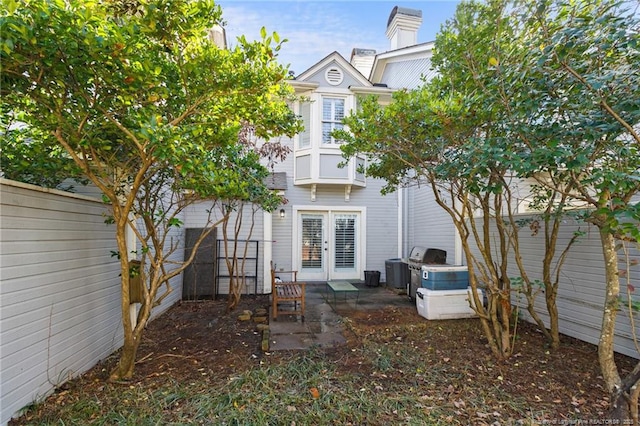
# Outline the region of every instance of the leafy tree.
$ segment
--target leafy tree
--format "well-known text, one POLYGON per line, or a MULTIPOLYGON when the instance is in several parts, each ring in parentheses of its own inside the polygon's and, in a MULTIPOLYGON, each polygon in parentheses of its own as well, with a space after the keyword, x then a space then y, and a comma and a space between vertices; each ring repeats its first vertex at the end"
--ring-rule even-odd
MULTIPOLYGON (((559 344, 555 297, 558 278, 545 273, 542 285, 547 288, 547 306, 552 320, 549 331, 534 309, 538 281, 529 277, 520 254, 519 232, 526 224, 514 214, 518 211, 517 177, 514 172, 523 160, 522 149, 514 141, 507 125, 508 116, 500 104, 502 80, 496 69, 498 64, 516 60, 522 51, 513 48, 514 26, 506 12, 507 2, 491 1, 486 4, 469 2, 460 4, 453 19, 446 24, 437 36, 433 61, 440 75, 420 89, 412 92, 397 92, 391 105, 383 108, 372 99, 364 101, 358 114, 344 120, 350 130, 338 135, 349 143, 342 146, 346 156, 359 152, 371 154, 367 174, 388 180, 387 190, 416 182, 430 185, 436 201, 451 217, 461 239, 470 274, 470 284, 473 289, 483 286, 488 296, 488 307, 484 307, 476 297, 475 305, 493 353, 499 360, 510 356, 513 343, 511 296, 514 289, 507 269, 512 258, 520 274, 516 283, 526 296, 528 310, 554 347, 559 344)), ((560 219, 557 199, 543 205, 546 212, 540 215, 544 222, 545 246, 544 269, 551 272, 554 262, 560 219)), ((558 270, 564 259, 563 254, 555 266, 558 270)), ((560 194, 560 207, 567 197, 560 194)), ((562 251, 566 254, 574 239, 562 251)))
POLYGON ((599 346, 600 365, 607 387, 612 394, 613 415, 620 420, 632 418, 638 423, 638 396, 640 392, 640 363, 625 378, 621 378, 614 359, 614 330, 622 294, 620 284, 620 242, 639 243, 640 204, 634 201, 640 193, 640 135, 637 127, 640 122, 640 22, 637 11, 624 9, 634 4, 611 0, 577 2, 566 0, 541 0, 534 2, 524 2, 521 8, 524 55, 518 67, 514 67, 505 78, 508 96, 503 103, 513 112, 513 127, 528 154, 525 172, 537 175, 541 187, 571 195, 589 208, 587 220, 599 229, 604 259, 605 284, 603 318, 599 346), (519 87, 528 87, 526 92, 512 90, 519 87))
MULTIPOLYGON (((583 203, 586 220, 599 228, 605 262, 606 290, 599 350, 601 368, 612 397, 613 417, 620 420, 638 419, 640 364, 623 379, 616 368, 613 349, 614 329, 621 294, 619 278, 631 265, 620 271, 618 249, 639 241, 640 205, 633 201, 638 198, 640 162, 637 125, 640 121, 640 50, 638 44, 640 26, 637 13, 622 10, 623 3, 614 1, 576 2, 569 0, 542 0, 506 8, 503 3, 490 1, 485 5, 461 4, 454 18, 437 37, 435 60, 442 77, 417 92, 396 94, 393 103, 384 109, 371 100, 364 102, 359 114, 346 120, 353 134, 343 133, 345 155, 366 151, 372 158, 367 173, 387 179, 390 187, 424 179, 431 185, 438 203, 450 213, 461 236, 470 268, 479 270, 480 280, 490 291, 489 312, 494 312, 491 299, 508 304, 509 279, 504 274, 506 248, 511 247, 529 300, 533 282, 526 276, 517 247, 517 228, 525 223, 513 222, 509 209, 513 202, 509 177, 536 179, 534 194, 538 204, 544 206, 545 254, 542 277, 549 314, 553 317, 559 275, 552 276, 550 267, 560 219, 569 203, 583 203), (483 256, 492 235, 496 235, 496 259, 485 255, 483 265, 468 254, 470 236, 483 256), (485 225, 494 220, 497 233, 485 225), (481 213, 479 220, 472 214, 477 208, 481 213)), ((508 355, 506 318, 479 313, 494 353, 508 355)), ((558 256, 560 266, 565 256, 567 247, 558 256)), ((551 335, 558 331, 551 322, 551 335)), ((477 279, 471 271, 470 283, 477 279)))
POLYGON ((81 172, 61 146, 54 144, 44 144, 39 142, 51 136, 35 128, 25 126, 19 114, 6 111, 1 115, 1 123, 2 131, 0 150, 0 165, 2 177, 44 187, 55 188, 72 191, 74 187, 70 184, 62 185, 66 179, 74 178, 83 184, 87 182, 81 178, 81 172))
MULTIPOLYGON (((119 363, 109 377, 113 380, 129 379, 133 374, 136 352, 152 308, 170 292, 169 280, 187 267, 197 250, 198 241, 190 259, 178 262, 168 256, 177 249, 171 234, 181 225, 180 214, 190 204, 210 200, 240 199, 264 202, 250 195, 262 187, 266 168, 260 164, 260 155, 243 147, 241 131, 249 125, 257 137, 268 139, 281 134, 294 135, 300 125, 284 101, 292 93, 285 81, 287 70, 275 61, 281 42, 276 33, 268 37, 264 29, 262 41, 248 42, 241 37, 233 50, 220 49, 207 36, 208 30, 221 19, 221 9, 210 0, 166 0, 97 2, 89 1, 5 0, 0 16, 0 68, 3 111, 21 112, 24 124, 49 136, 36 143, 60 146, 109 202, 116 231, 117 251, 121 264, 124 344, 119 363), (135 326, 130 319, 130 275, 140 273, 144 284, 142 301, 135 326), (127 232, 137 234, 139 248, 128 245, 127 232), (140 259, 140 267, 128 259, 133 251, 140 259)), ((228 218, 212 215, 200 242, 215 224, 228 218)), ((265 197, 264 208, 273 208, 273 200, 265 197)))
MULTIPOLYGON (((226 199, 217 206, 222 217, 234 217, 232 225, 229 220, 223 222, 222 227, 223 246, 225 254, 225 264, 229 277, 229 287, 228 310, 234 309, 240 301, 242 290, 246 288, 245 266, 251 239, 255 224, 255 216, 260 208, 269 211, 273 211, 287 200, 262 185, 254 185, 249 192, 242 197, 231 199, 226 199), (245 226, 246 213, 250 209, 248 230, 245 226)), ((277 142, 266 142, 255 137, 253 128, 245 126, 239 135, 241 145, 247 154, 257 155, 264 160, 265 166, 253 179, 263 182, 267 177, 267 171, 273 171, 274 164, 284 160, 290 152, 290 148, 277 142)))

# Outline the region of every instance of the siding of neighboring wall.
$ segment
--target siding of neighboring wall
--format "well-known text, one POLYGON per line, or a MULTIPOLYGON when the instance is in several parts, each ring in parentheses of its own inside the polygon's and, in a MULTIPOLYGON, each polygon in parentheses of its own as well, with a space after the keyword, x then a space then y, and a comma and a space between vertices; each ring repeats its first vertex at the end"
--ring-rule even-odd
MULTIPOLYGON (((122 345, 119 264, 116 258, 111 257, 111 250, 117 250, 114 226, 105 224, 103 215, 107 210, 99 199, 42 189, 37 187, 0 179, 0 239, 2 243, 0 257, 0 424, 4 424, 23 407, 45 396, 63 382, 88 370, 122 345)), ((181 275, 172 281, 173 293, 152 313, 155 318, 181 297, 181 275)))
POLYGON ((367 205, 367 249, 366 270, 377 270, 381 272, 381 281, 386 282, 385 263, 387 259, 397 258, 399 250, 398 245, 398 219, 399 201, 398 192, 382 195, 379 190, 384 186, 384 182, 367 177, 367 186, 366 191, 362 191, 362 199, 352 196, 353 201, 367 205))
MULTIPOLYGON (((579 224, 570 218, 566 218, 562 226, 558 246, 558 253, 562 250, 578 228, 587 232, 571 249, 562 268, 557 303, 559 314, 559 325, 561 333, 595 344, 599 341, 605 292, 605 284, 603 270, 604 263, 599 234, 597 228, 583 223, 579 224)), ((519 233, 521 250, 526 270, 531 279, 541 279, 542 260, 544 253, 544 237, 542 230, 534 237, 528 228, 523 228, 519 233)), ((632 332, 627 312, 621 310, 618 315, 615 350, 626 355, 639 358, 640 354, 633 343, 632 332)), ((630 283, 636 290, 631 294, 636 300, 640 300, 640 265, 631 266, 630 283)), ((548 326, 544 296, 540 295, 536 302, 536 309, 548 326)), ((512 278, 520 275, 512 261, 508 272, 512 278)), ((640 253, 636 248, 630 251, 631 258, 640 261, 640 253)), ((624 293, 626 287, 626 281, 621 280, 621 289, 624 293)), ((640 316, 635 313, 635 322, 640 324, 640 316)), ((521 305, 516 294, 514 294, 513 301, 521 305)), ((522 219, 529 216, 521 214, 522 219)), ((636 335, 640 332, 636 327, 636 335)), ((522 314, 528 319, 528 315, 522 314)))
POLYGON ((380 82, 387 84, 391 88, 398 88, 415 89, 423 85, 422 76, 426 77, 427 81, 432 79, 436 74, 432 67, 431 58, 421 58, 417 59, 390 61, 386 66, 380 82))
POLYGON ((437 248, 447 251, 447 263, 451 264, 458 263, 467 263, 463 258, 460 262, 456 262, 455 255, 455 228, 449 214, 435 202, 433 193, 431 187, 427 186, 408 188, 408 235, 409 249, 414 246, 423 246, 429 248, 437 248))

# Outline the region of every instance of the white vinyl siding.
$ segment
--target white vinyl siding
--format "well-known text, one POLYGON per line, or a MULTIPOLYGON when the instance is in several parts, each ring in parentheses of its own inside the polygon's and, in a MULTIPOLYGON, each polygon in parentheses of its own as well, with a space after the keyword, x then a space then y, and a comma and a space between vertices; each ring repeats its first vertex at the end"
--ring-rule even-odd
POLYGON ((424 84, 422 77, 427 81, 429 81, 438 74, 433 70, 430 58, 422 58, 418 59, 402 60, 391 61, 387 64, 380 82, 387 84, 391 88, 399 88, 416 89, 424 84))
POLYGON ((322 120, 322 144, 334 144, 338 142, 330 135, 333 130, 344 128, 341 122, 345 115, 345 99, 341 98, 323 97, 322 120))
POLYGON ((406 205, 408 217, 407 225, 407 245, 404 249, 407 255, 413 246, 423 246, 429 248, 438 248, 447 252, 447 264, 466 264, 466 259, 456 259, 455 246, 455 229, 451 217, 442 207, 437 204, 432 190, 430 186, 408 188, 406 194, 408 199, 406 205))

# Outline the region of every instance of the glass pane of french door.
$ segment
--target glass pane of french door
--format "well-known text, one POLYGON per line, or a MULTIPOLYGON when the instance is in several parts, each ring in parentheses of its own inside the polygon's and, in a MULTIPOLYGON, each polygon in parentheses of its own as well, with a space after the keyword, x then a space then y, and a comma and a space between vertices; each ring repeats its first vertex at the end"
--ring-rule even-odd
POLYGON ((301 262, 302 270, 315 270, 319 271, 324 269, 324 215, 301 214, 301 262))
POLYGON ((334 217, 334 246, 333 267, 336 272, 345 272, 345 270, 353 271, 356 266, 356 215, 352 214, 336 214, 334 217))

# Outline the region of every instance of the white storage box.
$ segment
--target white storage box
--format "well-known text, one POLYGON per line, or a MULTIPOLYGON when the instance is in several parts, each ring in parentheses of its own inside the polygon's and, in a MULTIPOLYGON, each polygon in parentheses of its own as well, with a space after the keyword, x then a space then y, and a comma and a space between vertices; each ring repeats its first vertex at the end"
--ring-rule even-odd
MULTIPOLYGON (((419 315, 429 320, 468 318, 475 317, 475 313, 468 303, 471 296, 471 286, 466 289, 460 290, 432 290, 425 288, 418 288, 416 295, 416 304, 419 315)), ((482 301, 482 289, 477 289, 478 295, 482 301)))

